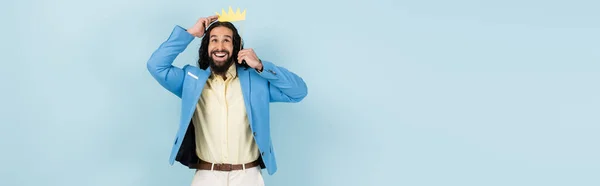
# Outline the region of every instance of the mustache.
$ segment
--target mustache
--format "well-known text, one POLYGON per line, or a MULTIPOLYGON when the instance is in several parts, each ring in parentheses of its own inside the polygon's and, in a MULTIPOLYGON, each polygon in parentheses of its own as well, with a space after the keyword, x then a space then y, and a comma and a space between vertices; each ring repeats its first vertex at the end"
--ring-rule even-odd
POLYGON ((231 52, 227 50, 213 50, 213 52, 212 50, 210 54, 213 54, 219 52, 223 52, 229 55, 230 53, 231 55, 231 52))

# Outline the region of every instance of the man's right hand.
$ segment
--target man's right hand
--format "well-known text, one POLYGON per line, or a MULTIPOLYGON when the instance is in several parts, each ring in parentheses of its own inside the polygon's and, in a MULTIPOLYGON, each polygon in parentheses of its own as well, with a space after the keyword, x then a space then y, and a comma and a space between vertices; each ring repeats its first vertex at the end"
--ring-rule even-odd
POLYGON ((198 20, 195 24, 195 25, 188 29, 187 28, 187 32, 196 37, 202 37, 207 27, 212 23, 217 20, 218 20, 218 15, 214 15, 212 16, 206 17, 198 19, 198 20))

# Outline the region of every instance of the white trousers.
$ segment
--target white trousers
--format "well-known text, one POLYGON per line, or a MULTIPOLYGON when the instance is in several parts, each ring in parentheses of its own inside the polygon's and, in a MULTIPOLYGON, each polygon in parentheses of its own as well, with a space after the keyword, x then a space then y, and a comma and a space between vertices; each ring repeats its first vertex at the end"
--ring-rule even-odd
POLYGON ((192 182, 191 186, 264 186, 264 182, 261 171, 259 166, 255 167, 242 170, 226 171, 196 170, 192 182))

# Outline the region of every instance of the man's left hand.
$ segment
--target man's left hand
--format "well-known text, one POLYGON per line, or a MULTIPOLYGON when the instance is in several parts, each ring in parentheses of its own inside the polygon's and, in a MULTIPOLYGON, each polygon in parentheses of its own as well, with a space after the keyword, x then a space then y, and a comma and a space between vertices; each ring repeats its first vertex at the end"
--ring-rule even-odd
POLYGON ((263 70, 263 66, 261 60, 258 58, 253 49, 249 48, 250 49, 244 49, 239 52, 238 55, 237 59, 239 64, 241 64, 243 60, 245 60, 248 66, 255 69, 260 72, 263 70))

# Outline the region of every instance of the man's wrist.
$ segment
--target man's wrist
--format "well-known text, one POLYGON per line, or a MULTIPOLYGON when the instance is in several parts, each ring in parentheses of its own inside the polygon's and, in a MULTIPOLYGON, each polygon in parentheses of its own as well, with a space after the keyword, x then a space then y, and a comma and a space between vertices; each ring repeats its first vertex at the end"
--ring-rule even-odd
POLYGON ((197 37, 198 37, 197 34, 198 32, 192 28, 188 29, 185 30, 189 33, 189 34, 194 36, 197 37))
POLYGON ((263 61, 259 60, 259 64, 256 69, 259 73, 262 72, 264 67, 262 62, 263 61))

